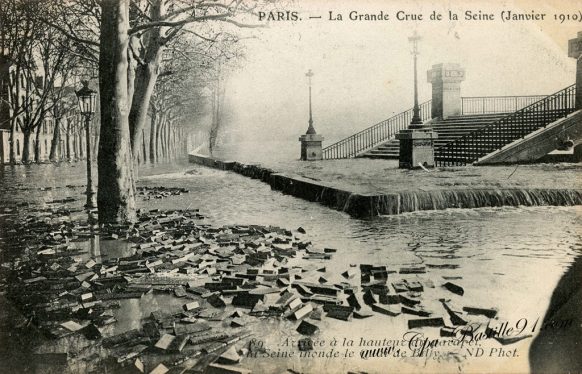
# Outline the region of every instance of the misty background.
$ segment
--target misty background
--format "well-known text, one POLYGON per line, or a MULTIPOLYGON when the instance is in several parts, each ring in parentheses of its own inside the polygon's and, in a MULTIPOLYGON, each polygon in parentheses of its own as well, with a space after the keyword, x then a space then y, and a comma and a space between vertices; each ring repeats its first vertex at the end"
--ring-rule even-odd
POLYGON ((313 70, 313 109, 315 130, 325 137, 324 147, 412 107, 413 103, 413 61, 408 37, 416 30, 421 37, 418 60, 419 104, 431 98, 431 85, 427 81, 427 72, 434 64, 450 62, 459 63, 466 69, 466 79, 461 85, 461 96, 486 96, 551 94, 575 82, 575 60, 567 57, 567 40, 575 37, 580 24, 573 22, 559 23, 553 19, 553 12, 574 12, 578 8, 573 1, 552 2, 512 1, 508 2, 446 1, 391 2, 361 1, 330 3, 303 0, 291 3, 283 8, 298 11, 302 21, 270 22, 267 27, 247 30, 247 38, 241 41, 246 47, 245 57, 225 80, 224 115, 223 130, 229 134, 222 139, 228 146, 228 155, 247 161, 258 161, 270 156, 293 160, 299 157, 298 137, 306 131, 308 123, 308 84, 305 75, 309 68, 313 70), (501 10, 511 10, 522 13, 541 12, 546 13, 545 21, 501 22, 499 15, 501 10), (350 21, 347 14, 351 11, 376 14, 381 11, 390 14, 390 21, 350 21), (465 21, 465 10, 495 14, 495 21, 465 21), (423 21, 396 21, 395 14, 400 10, 413 14, 423 13, 423 21), (328 11, 342 14, 344 21, 328 21, 328 11), (428 19, 433 10, 443 15, 443 21, 432 21, 428 19), (448 21, 449 9, 459 15, 459 21, 448 21), (321 16, 321 19, 308 19, 309 16, 321 16))

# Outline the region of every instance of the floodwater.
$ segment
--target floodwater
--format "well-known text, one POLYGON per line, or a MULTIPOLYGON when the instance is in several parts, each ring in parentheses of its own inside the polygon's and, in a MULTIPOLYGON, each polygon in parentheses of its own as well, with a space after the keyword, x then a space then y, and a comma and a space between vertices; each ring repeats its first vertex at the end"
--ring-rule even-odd
MULTIPOLYGON (((552 292, 561 276, 582 250, 580 207, 557 207, 465 209, 412 213, 366 220, 356 220, 343 213, 273 191, 266 184, 231 173, 182 163, 178 165, 140 168, 139 185, 188 188, 190 193, 158 200, 138 201, 140 208, 184 209, 197 207, 210 224, 249 224, 274 225, 293 230, 303 226, 315 246, 338 248, 332 260, 319 260, 314 264, 326 266, 325 275, 330 283, 346 281, 339 275, 352 264, 386 265, 392 270, 411 265, 424 265, 428 271, 424 274, 390 275, 392 280, 419 280, 425 287, 425 307, 437 315, 445 314, 438 299, 446 297, 458 305, 499 309, 499 323, 504 321, 535 336, 534 323, 543 319, 552 292), (464 288, 464 296, 452 294, 440 287, 449 279, 464 288)), ((522 372, 529 371, 528 350, 531 338, 504 347, 489 338, 464 347, 447 347, 436 349, 430 357, 385 357, 363 360, 358 357, 367 348, 366 341, 381 339, 400 341, 408 330, 405 316, 393 317, 376 314, 371 318, 347 322, 326 318, 317 322, 321 331, 314 340, 326 347, 312 352, 330 353, 334 340, 338 342, 334 349, 342 354, 338 357, 300 358, 295 343, 300 336, 289 321, 274 319, 263 320, 254 327, 256 341, 268 348, 271 356, 283 356, 295 351, 291 358, 269 357, 245 358, 240 365, 258 372, 282 372, 289 368, 304 372, 345 372, 349 370, 364 370, 370 372, 385 372, 388 368, 405 372, 437 370, 441 372, 482 372, 485 364, 492 371, 501 369, 522 372), (485 353, 479 357, 470 357, 475 347, 482 347, 485 353), (353 351, 353 358, 340 356, 349 351, 353 351), (296 340, 290 349, 288 338, 296 340)), ((7 167, 0 171, 0 201, 30 201, 41 204, 71 196, 80 199, 72 205, 82 205, 84 169, 81 165, 64 164, 60 166, 48 165, 7 167), (40 190, 39 187, 53 187, 49 190, 40 190)), ((147 294, 140 300, 122 300, 122 307, 115 312, 118 322, 104 334, 112 334, 139 327, 141 318, 160 308, 178 309, 182 303, 171 296, 147 294)), ((101 241, 99 255, 110 257, 125 255, 126 247, 101 241)), ((60 350, 71 342, 66 340, 41 349, 60 350)), ((438 338, 438 329, 421 329, 428 337, 438 338)), ((72 371, 83 371, 85 367, 75 367, 72 371)))

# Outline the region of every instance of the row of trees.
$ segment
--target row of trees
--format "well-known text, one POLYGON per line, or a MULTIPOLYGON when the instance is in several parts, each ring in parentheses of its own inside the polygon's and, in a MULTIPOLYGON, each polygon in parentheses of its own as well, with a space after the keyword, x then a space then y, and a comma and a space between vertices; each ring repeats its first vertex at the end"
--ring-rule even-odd
MULTIPOLYGON (((1 0, 2 24, 0 70, 29 69, 31 75, 41 64, 45 81, 41 89, 30 95, 36 103, 20 103, 9 97, 0 97, 3 103, 14 106, 5 120, 10 121, 11 129, 20 128, 24 134, 32 134, 44 117, 56 107, 62 111, 64 107, 54 105, 66 98, 64 87, 73 85, 82 78, 96 78, 99 90, 100 110, 95 138, 98 142, 98 207, 100 222, 125 222, 135 220, 135 180, 134 167, 137 162, 153 162, 176 155, 182 141, 198 118, 211 111, 212 122, 209 137, 212 148, 220 122, 221 102, 225 74, 241 56, 240 37, 243 28, 253 27, 253 15, 261 8, 271 6, 268 2, 239 0, 1 0), (36 107, 38 114, 23 115, 26 110, 34 113, 36 107)), ((14 87, 8 87, 7 92, 16 92, 14 87)), ((10 85, 13 80, 0 79, 10 85)))
MULTIPOLYGON (((70 101, 64 100, 65 87, 74 79, 77 72, 76 58, 67 51, 71 48, 68 39, 42 21, 39 14, 46 9, 41 3, 34 1, 12 0, 1 0, 0 8, 0 128, 10 129, 10 159, 12 163, 16 160, 15 134, 18 129, 23 135, 22 162, 29 162, 40 158, 39 136, 47 117, 52 117, 55 110, 67 116, 70 109, 70 101), (31 146, 33 137, 36 139, 34 150, 31 146), (65 105, 57 108, 59 102, 65 105)), ((56 150, 53 146, 51 153, 56 154, 56 150)))

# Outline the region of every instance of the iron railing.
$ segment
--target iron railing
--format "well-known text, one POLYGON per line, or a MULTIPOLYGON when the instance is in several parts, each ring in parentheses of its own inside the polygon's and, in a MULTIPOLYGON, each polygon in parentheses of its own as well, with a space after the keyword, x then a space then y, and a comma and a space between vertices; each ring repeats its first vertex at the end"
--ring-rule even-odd
POLYGON ((462 97, 462 115, 505 113, 512 113, 528 106, 546 97, 545 95, 531 95, 527 96, 499 96, 477 97, 462 97))
MULTIPOLYGON (((335 159, 352 158, 383 143, 392 138, 400 131, 408 127, 411 121, 413 114, 413 108, 398 114, 370 127, 326 147, 322 150, 323 154, 323 159, 335 159)), ((431 100, 420 104, 420 117, 423 122, 431 118, 431 100)))
POLYGON ((435 150, 435 161, 438 166, 461 166, 476 161, 480 158, 501 148, 508 144, 529 134, 575 111, 575 84, 546 97, 528 106, 506 116, 492 123, 459 138, 435 150))

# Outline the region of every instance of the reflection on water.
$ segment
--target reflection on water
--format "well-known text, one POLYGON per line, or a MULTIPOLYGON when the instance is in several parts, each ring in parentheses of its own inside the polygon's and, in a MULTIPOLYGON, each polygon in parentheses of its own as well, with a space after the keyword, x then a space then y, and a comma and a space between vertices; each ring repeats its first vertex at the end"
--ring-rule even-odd
MULTIPOLYGON (((442 286, 446 279, 453 279, 466 290, 463 296, 446 295, 458 304, 498 308, 501 319, 513 321, 525 318, 531 323, 544 315, 553 289, 565 270, 582 249, 580 237, 580 207, 569 207, 463 209, 413 213, 367 220, 356 220, 343 213, 272 191, 267 185, 232 173, 188 165, 142 169, 139 184, 149 186, 182 187, 191 191, 187 194, 137 203, 143 209, 178 209, 199 208, 211 224, 249 224, 272 225, 295 229, 302 226, 316 245, 337 248, 338 252, 332 261, 321 260, 330 283, 344 281, 340 275, 349 265, 362 263, 385 264, 391 269, 413 264, 421 264, 427 268, 427 273, 406 278, 434 284, 434 288, 427 287, 427 310, 441 311, 442 286)), ((5 168, 0 177, 1 200, 45 202, 70 197, 77 199, 70 206, 82 206, 83 168, 67 165, 58 167, 47 165, 34 168, 25 167, 5 168), (42 192, 38 187, 52 187, 42 192)), ((349 323, 327 319, 320 322, 321 339, 366 338, 400 338, 406 329, 406 318, 397 319, 376 315, 370 319, 353 321, 349 323)), ((108 327, 107 335, 139 327, 142 319, 157 309, 179 309, 182 302, 170 295, 148 293, 140 299, 121 300, 119 309, 114 311, 118 323, 108 327)), ((522 354, 510 361, 485 357, 480 359, 462 360, 458 357, 425 363, 425 369, 457 370, 479 372, 480 365, 502 365, 510 362, 515 371, 528 371, 527 350, 529 339, 516 345, 522 354)), ((307 360, 250 360, 243 362, 259 372, 283 365, 301 370, 324 370, 325 365, 343 366, 345 370, 352 369, 370 370, 379 363, 371 361, 344 362, 316 360, 316 364, 307 360)), ((74 244, 89 251, 88 257, 103 260, 132 255, 129 242, 93 237, 74 244)), ((261 334, 266 343, 276 348, 294 326, 287 321, 267 320, 261 334)), ((418 368, 418 360, 404 359, 397 362, 404 369, 418 368)))

